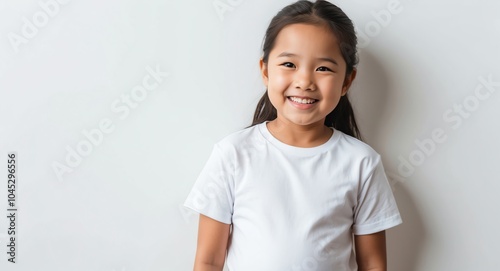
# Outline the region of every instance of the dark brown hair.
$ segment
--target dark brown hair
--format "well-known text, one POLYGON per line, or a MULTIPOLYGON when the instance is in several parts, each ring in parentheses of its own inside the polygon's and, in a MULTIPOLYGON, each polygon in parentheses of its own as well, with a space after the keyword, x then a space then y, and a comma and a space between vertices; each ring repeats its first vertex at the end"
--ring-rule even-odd
MULTIPOLYGON (((357 50, 357 39, 353 23, 341 9, 328 1, 320 0, 313 2, 302 0, 285 7, 272 19, 265 35, 263 46, 263 62, 267 65, 270 52, 274 47, 276 38, 281 30, 288 25, 298 23, 303 23, 317 25, 327 25, 338 40, 340 49, 346 65, 346 79, 351 74, 358 63, 357 50)), ((338 130, 344 133, 357 138, 361 140, 361 136, 355 120, 354 113, 352 107, 346 94, 341 97, 339 102, 335 109, 326 116, 324 124, 329 127, 333 127, 338 130)), ((249 127, 268 121, 273 120, 277 117, 277 112, 275 107, 271 103, 268 96, 268 89, 258 102, 254 115, 252 123, 249 127)))

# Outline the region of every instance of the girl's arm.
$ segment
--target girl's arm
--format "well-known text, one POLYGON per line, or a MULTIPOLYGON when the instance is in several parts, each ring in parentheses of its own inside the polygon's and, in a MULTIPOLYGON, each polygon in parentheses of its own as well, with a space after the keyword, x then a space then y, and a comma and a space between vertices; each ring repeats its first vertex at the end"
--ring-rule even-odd
POLYGON ((218 221, 204 215, 200 214, 199 221, 197 246, 196 257, 195 255, 194 271, 222 271, 224 265, 228 240, 230 231, 230 225, 218 221))
POLYGON ((358 266, 359 271, 387 271, 386 246, 385 231, 381 231, 376 233, 364 235, 356 235, 354 236, 356 255, 356 259, 358 266))

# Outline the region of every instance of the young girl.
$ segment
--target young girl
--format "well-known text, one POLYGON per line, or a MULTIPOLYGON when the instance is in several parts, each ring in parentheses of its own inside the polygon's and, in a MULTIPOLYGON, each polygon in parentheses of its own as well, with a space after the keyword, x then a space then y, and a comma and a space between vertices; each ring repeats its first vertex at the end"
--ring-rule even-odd
POLYGON ((273 18, 266 33, 260 65, 262 77, 267 89, 257 106, 252 125, 225 137, 215 144, 209 159, 183 205, 200 213, 197 248, 194 271, 222 270, 227 257, 228 271, 283 271, 312 270, 323 271, 386 270, 385 230, 401 223, 401 218, 385 174, 380 155, 361 140, 350 103, 346 94, 356 75, 357 55, 356 46, 357 40, 352 22, 340 8, 326 1, 299 1, 284 8, 273 18))

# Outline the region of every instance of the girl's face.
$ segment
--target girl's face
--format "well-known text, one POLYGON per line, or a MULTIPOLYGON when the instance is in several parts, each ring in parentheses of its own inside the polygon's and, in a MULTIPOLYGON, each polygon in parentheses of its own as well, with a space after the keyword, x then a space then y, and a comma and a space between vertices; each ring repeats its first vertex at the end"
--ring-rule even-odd
POLYGON ((342 56, 337 39, 327 27, 307 24, 292 24, 283 28, 276 38, 274 47, 270 52, 267 64, 260 60, 260 66, 264 83, 267 87, 270 101, 277 110, 277 116, 280 121, 301 125, 323 125, 326 116, 336 108, 341 96, 345 95, 356 73, 355 69, 349 77, 345 79, 346 64, 342 56))

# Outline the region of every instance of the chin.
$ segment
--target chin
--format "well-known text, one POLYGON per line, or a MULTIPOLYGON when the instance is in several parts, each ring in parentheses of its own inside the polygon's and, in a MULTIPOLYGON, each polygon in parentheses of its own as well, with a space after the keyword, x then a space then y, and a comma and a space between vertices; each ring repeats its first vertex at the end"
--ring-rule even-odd
POLYGON ((294 124, 298 125, 302 125, 303 126, 316 124, 316 123, 321 121, 321 119, 319 120, 307 120, 295 119, 291 118, 287 120, 294 124))

